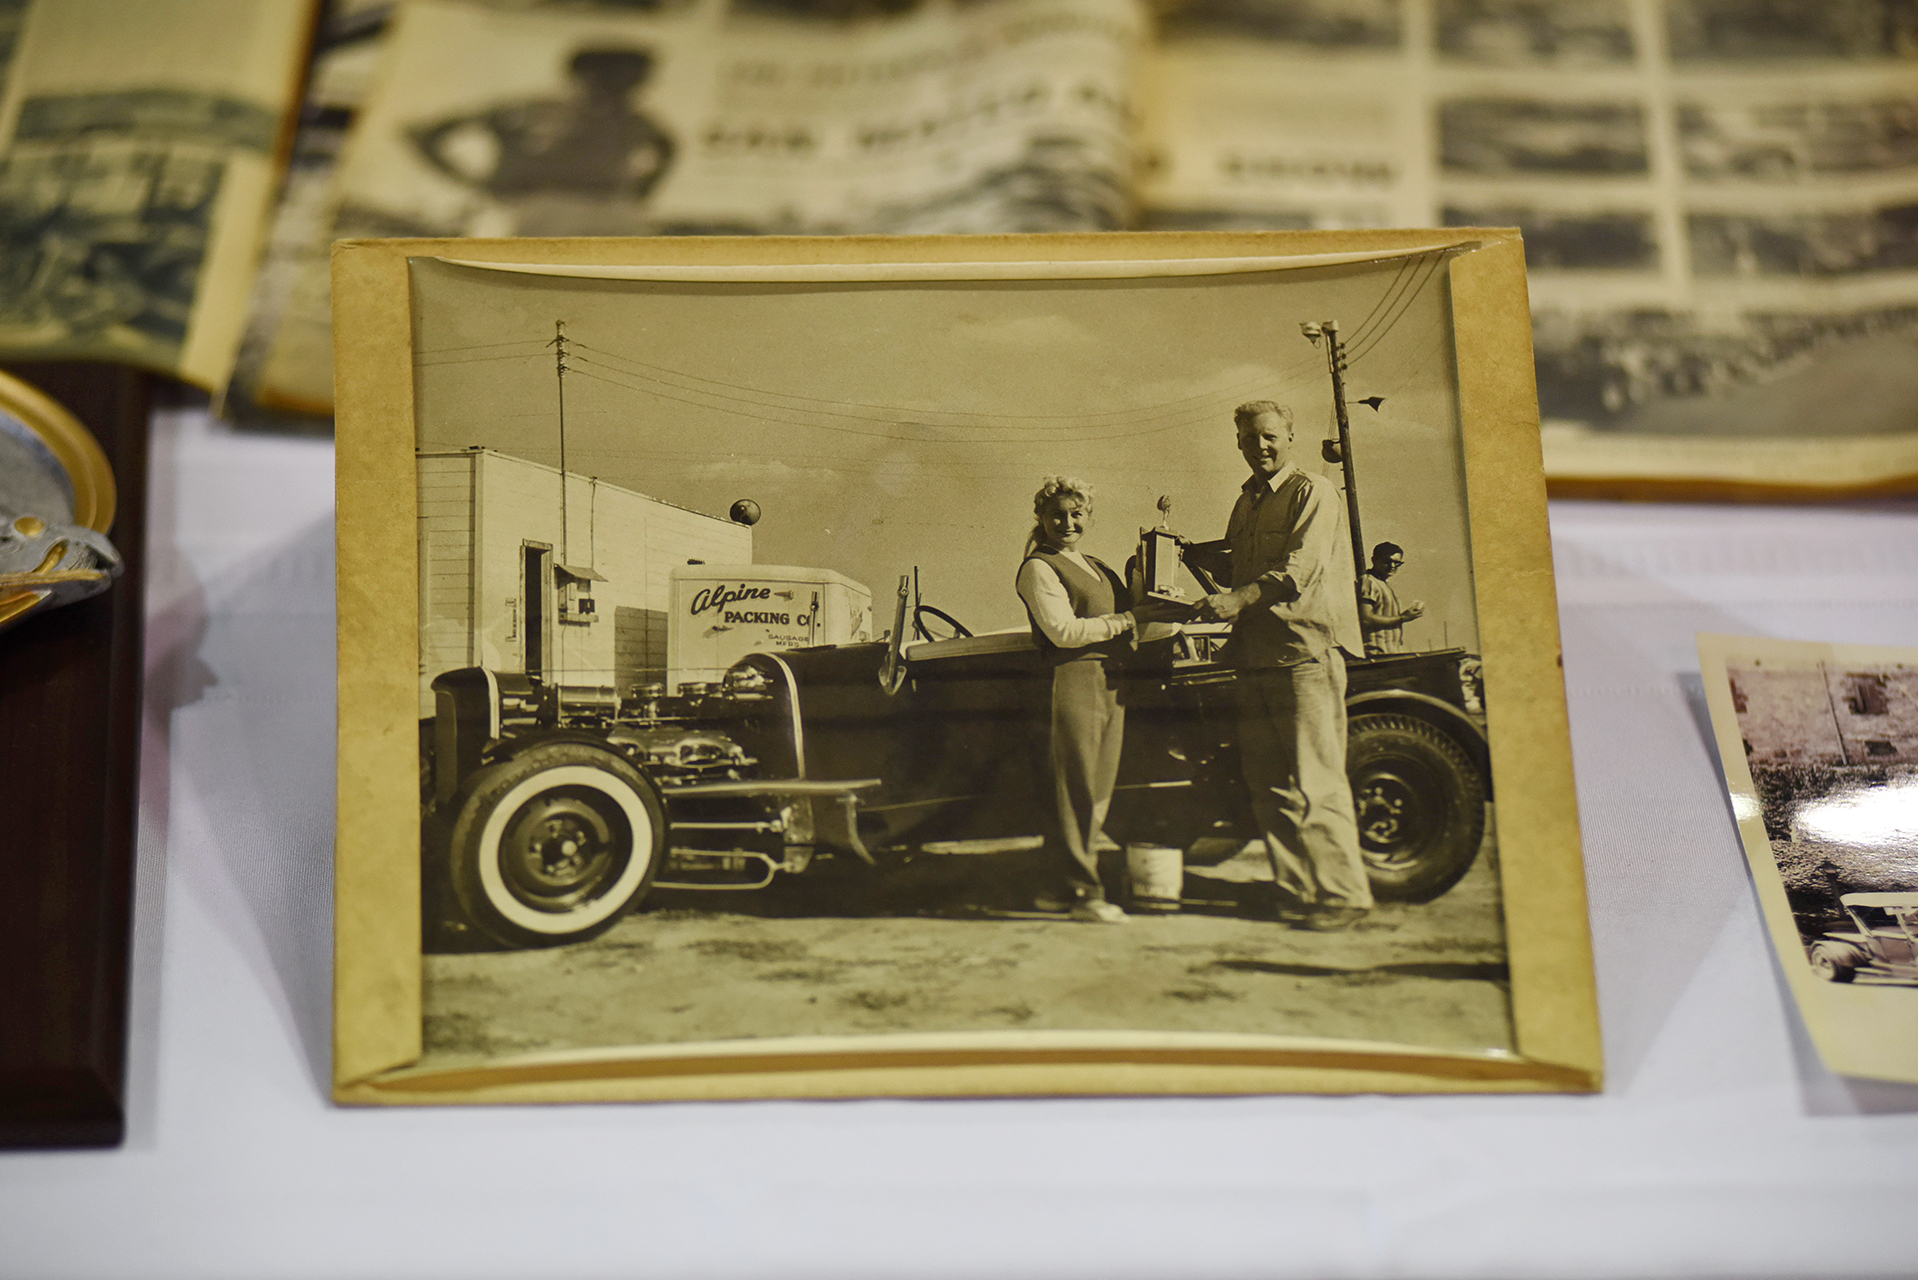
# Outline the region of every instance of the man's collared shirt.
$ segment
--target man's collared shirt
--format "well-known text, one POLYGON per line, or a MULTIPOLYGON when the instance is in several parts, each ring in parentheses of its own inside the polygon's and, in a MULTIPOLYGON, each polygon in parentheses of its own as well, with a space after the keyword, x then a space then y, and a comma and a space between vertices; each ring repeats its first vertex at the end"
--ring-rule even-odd
MULTIPOLYGON (((1376 615, 1397 616, 1402 610, 1395 592, 1385 580, 1369 572, 1359 578, 1360 595, 1376 615)), ((1367 654, 1401 653, 1405 651, 1402 624, 1367 630, 1364 635, 1367 654)))
POLYGON ((1335 647, 1356 658, 1364 654, 1356 603, 1355 570, 1340 497, 1331 483, 1288 462, 1269 481, 1256 475, 1247 480, 1231 514, 1227 532, 1234 590, 1260 581, 1262 602, 1243 611, 1235 621, 1227 653, 1236 667, 1246 668, 1287 666, 1319 658, 1335 647))

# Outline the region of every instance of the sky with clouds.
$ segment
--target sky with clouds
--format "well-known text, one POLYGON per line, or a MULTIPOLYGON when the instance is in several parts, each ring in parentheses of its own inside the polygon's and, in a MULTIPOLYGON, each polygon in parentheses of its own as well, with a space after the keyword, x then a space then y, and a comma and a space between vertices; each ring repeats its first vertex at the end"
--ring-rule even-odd
POLYGON ((1337 478, 1338 468, 1319 461, 1319 441, 1334 432, 1325 353, 1300 334, 1300 321, 1338 319, 1349 344, 1348 401, 1383 394, 1382 407, 1351 406, 1363 529, 1368 545, 1387 538, 1406 547, 1408 566, 1395 581, 1403 600, 1423 599, 1429 614, 1406 630, 1413 648, 1475 643, 1444 273, 1414 262, 1308 269, 1246 276, 1062 282, 802 285, 658 283, 535 276, 416 261, 415 337, 422 449, 483 447, 557 465, 559 388, 550 340, 565 321, 571 371, 564 380, 567 468, 715 516, 741 497, 757 501, 756 561, 832 568, 868 585, 883 617, 899 575, 918 568, 923 596, 978 632, 1024 624, 1012 586, 1041 478, 1061 472, 1089 481, 1098 495, 1085 549, 1120 566, 1168 496, 1175 530, 1195 539, 1218 538, 1247 469, 1236 451, 1231 410, 1242 401, 1269 397, 1295 410, 1298 463, 1337 478))

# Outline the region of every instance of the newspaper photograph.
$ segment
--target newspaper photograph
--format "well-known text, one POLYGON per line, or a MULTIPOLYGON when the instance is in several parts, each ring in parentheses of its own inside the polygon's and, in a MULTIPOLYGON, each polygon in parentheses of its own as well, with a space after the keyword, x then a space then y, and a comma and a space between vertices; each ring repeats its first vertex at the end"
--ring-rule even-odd
POLYGON ((303 0, 193 0, 189 3, 135 6, 94 0, 0 0, 0 352, 13 357, 121 360, 215 389, 227 381, 244 320, 258 242, 273 201, 278 150, 293 109, 313 4, 303 0))
POLYGON ((350 133, 298 278, 285 287, 282 314, 260 363, 256 399, 319 408, 330 403, 332 366, 324 246, 336 237, 414 235, 804 234, 1093 230, 1124 228, 1132 219, 1131 87, 1146 15, 1130 0, 878 6, 704 2, 638 12, 600 8, 407 4, 384 39, 375 79, 350 133))

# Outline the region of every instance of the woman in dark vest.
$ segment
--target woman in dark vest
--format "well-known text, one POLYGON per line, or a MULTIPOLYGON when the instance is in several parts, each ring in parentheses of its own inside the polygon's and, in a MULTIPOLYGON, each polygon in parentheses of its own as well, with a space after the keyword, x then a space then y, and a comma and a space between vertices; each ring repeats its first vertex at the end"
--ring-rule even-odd
POLYGON ((1077 549, 1092 511, 1091 486, 1070 477, 1047 477, 1033 500, 1036 520, 1016 582, 1037 644, 1052 672, 1050 750, 1058 819, 1047 845, 1056 847, 1067 897, 1041 893, 1038 906, 1069 909, 1074 920, 1122 924, 1128 917, 1107 900, 1097 871, 1097 847, 1116 781, 1125 721, 1110 667, 1133 649, 1137 628, 1165 611, 1150 602, 1135 608, 1125 582, 1108 566, 1077 549))

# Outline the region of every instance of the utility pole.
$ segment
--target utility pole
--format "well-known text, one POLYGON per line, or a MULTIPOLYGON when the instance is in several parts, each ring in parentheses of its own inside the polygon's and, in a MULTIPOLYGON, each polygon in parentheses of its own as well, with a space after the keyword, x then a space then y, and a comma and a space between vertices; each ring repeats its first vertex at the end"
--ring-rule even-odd
POLYGON ((1829 708, 1838 742, 1842 765, 1850 766, 1848 749, 1845 743, 1843 725, 1836 707, 1836 699, 1832 689, 1830 671, 1822 662, 1817 669, 1824 684, 1829 708))
POLYGON ((1367 563, 1359 511, 1349 421, 1343 382, 1346 365, 1344 349, 1339 338, 1337 320, 1301 324, 1302 333, 1316 345, 1321 335, 1325 336, 1338 434, 1338 448, 1348 513, 1348 523, 1354 558, 1355 586, 1367 563))
POLYGON ((556 372, 558 399, 558 432, 561 511, 562 522, 559 564, 571 565, 568 549, 567 477, 564 408, 564 378, 567 371, 565 321, 555 320, 556 338, 547 345, 554 347, 556 355, 556 372))

